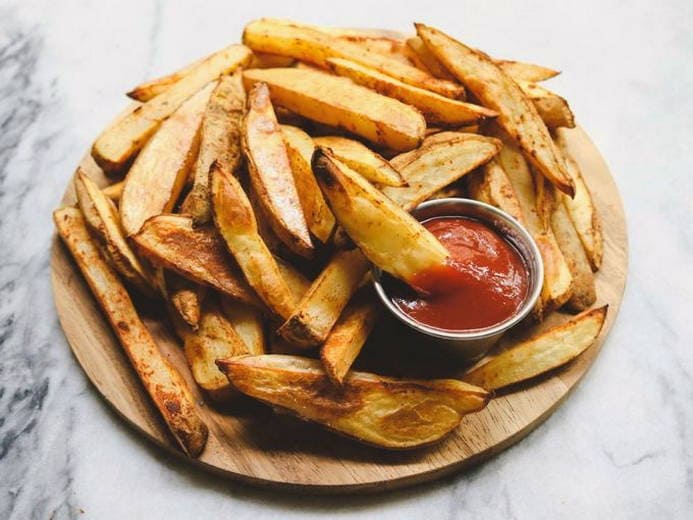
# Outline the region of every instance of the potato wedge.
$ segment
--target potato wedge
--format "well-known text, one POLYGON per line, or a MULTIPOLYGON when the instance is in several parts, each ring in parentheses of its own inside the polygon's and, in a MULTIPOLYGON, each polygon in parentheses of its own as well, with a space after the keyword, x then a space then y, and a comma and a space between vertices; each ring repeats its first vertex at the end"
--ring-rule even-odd
POLYGON ((221 298, 221 308, 225 316, 244 343, 249 354, 254 355, 263 355, 266 351, 264 326, 262 313, 258 309, 223 296, 221 298))
POLYGON ((247 283, 227 252, 222 238, 213 227, 194 228, 191 217, 177 215, 162 215, 149 219, 138 233, 132 239, 138 252, 154 264, 173 271, 199 284, 211 287, 228 296, 242 302, 261 307, 261 303, 252 289, 247 283))
POLYGON ((318 147, 313 157, 313 170, 327 200, 338 222, 367 258, 378 267, 412 285, 417 274, 444 266, 449 258, 449 253, 435 237, 410 215, 358 174, 334 158, 329 149, 318 147))
POLYGON ((104 261, 97 248, 90 238, 85 221, 80 211, 75 208, 63 208, 54 212, 54 221, 59 234, 78 265, 98 303, 104 312, 139 378, 175 438, 185 453, 192 457, 198 456, 204 448, 208 435, 208 429, 197 411, 194 398, 182 376, 160 351, 145 325, 141 321, 126 290, 111 267, 104 261))
POLYGON ((560 74, 560 72, 540 65, 512 60, 495 60, 496 64, 509 76, 517 82, 522 81, 535 83, 550 79, 560 74))
POLYGON ((238 180, 220 167, 219 163, 214 162, 210 170, 212 206, 215 224, 225 242, 228 249, 242 270, 246 279, 270 310, 283 319, 287 319, 291 314, 298 301, 287 285, 274 258, 259 234, 256 219, 249 201, 238 180))
POLYGON ((465 177, 467 189, 471 198, 492 205, 506 212, 526 227, 526 223, 519 200, 511 182, 504 170, 494 157, 488 162, 476 171, 465 177))
POLYGON ((124 181, 119 181, 103 188, 102 191, 108 198, 116 203, 118 203, 122 195, 124 185, 124 181))
POLYGON ((458 133, 448 139, 432 140, 417 150, 408 153, 406 157, 401 156, 393 158, 392 163, 400 172, 409 186, 400 188, 384 187, 383 193, 402 208, 409 211, 444 187, 456 181, 479 166, 490 160, 499 152, 502 144, 496 139, 478 135, 458 133))
POLYGON ((580 238, 593 270, 597 271, 601 265, 603 254, 603 238, 600 221, 591 194, 578 165, 570 154, 566 137, 567 130, 557 129, 555 141, 566 161, 567 168, 575 183, 576 187, 575 198, 562 197, 562 201, 568 210, 571 219, 580 238))
POLYGON ((463 415, 481 410, 489 400, 489 394, 483 389, 452 379, 428 380, 399 380, 362 372, 351 372, 345 379, 341 388, 337 388, 332 384, 317 360, 285 355, 265 355, 244 357, 217 361, 220 368, 239 391, 262 401, 289 411, 301 418, 316 422, 333 430, 365 443, 389 449, 403 449, 419 447, 438 441, 458 425, 463 415))
POLYGON ((380 312, 380 307, 370 298, 356 295, 346 307, 330 332, 320 350, 320 356, 323 368, 333 384, 341 387, 347 374, 374 327, 380 312))
POLYGON ((574 194, 574 184, 567 171, 561 157, 557 153, 548 131, 534 106, 515 82, 486 55, 468 47, 436 29, 420 24, 416 24, 417 32, 431 51, 474 95, 485 106, 499 113, 497 121, 520 146, 526 156, 539 171, 560 190, 571 196, 574 194))
POLYGON ((170 303, 177 315, 193 330, 198 329, 202 311, 202 303, 206 292, 206 288, 183 277, 174 272, 163 269, 163 285, 165 288, 165 297, 170 303))
POLYGON ((336 158, 371 182, 386 186, 403 186, 407 184, 398 171, 393 168, 387 160, 358 141, 338 136, 324 136, 314 138, 315 144, 329 148, 336 158))
MULTIPOLYGON (((416 65, 412 60, 413 54, 404 41, 400 39, 389 38, 391 37, 348 34, 337 34, 336 37, 340 40, 346 41, 361 48, 366 52, 384 56, 389 59, 397 61, 409 67, 416 65)), ((428 72, 423 68, 424 72, 428 72)))
POLYGON ((280 336, 293 345, 304 348, 314 347, 324 342, 343 310, 363 279, 369 268, 368 262, 359 249, 353 249, 345 251, 338 251, 316 279, 282 326, 277 331, 280 336))
POLYGON ((90 214, 87 222, 107 253, 107 258, 118 273, 126 280, 145 294, 152 294, 151 275, 137 257, 126 240, 117 209, 113 203, 87 174, 80 168, 77 172, 75 182, 79 205, 85 215, 90 214))
POLYGON ((172 211, 184 187, 199 148, 199 131, 205 107, 214 86, 210 84, 187 101, 168 119, 164 122, 136 159, 126 176, 119 207, 123 229, 128 236, 137 232, 149 217, 172 211))
POLYGON ((286 246, 300 256, 310 257, 314 250, 299 198, 282 133, 273 110, 267 85, 260 83, 252 88, 249 93, 246 113, 243 121, 242 142, 252 186, 273 230, 286 246))
POLYGON ((415 57, 414 61, 416 65, 423 70, 430 72, 434 76, 438 78, 454 82, 458 81, 428 49, 422 39, 418 35, 407 39, 407 45, 412 51, 415 57))
POLYGON ((211 222, 211 207, 209 183, 209 173, 211 165, 215 160, 226 171, 234 174, 239 167, 242 159, 241 142, 241 126, 246 98, 240 71, 236 71, 232 76, 222 76, 212 94, 206 107, 201 127, 199 153, 192 172, 193 185, 182 212, 192 214, 194 225, 198 226, 211 222))
POLYGON ((409 84, 433 91, 450 98, 456 98, 463 94, 464 88, 455 83, 436 78, 421 70, 379 53, 370 52, 351 42, 341 40, 336 37, 310 27, 292 22, 279 21, 265 18, 247 24, 243 34, 243 42, 255 51, 266 52, 288 56, 326 68, 326 59, 334 57, 347 59, 389 75, 409 84))
POLYGON ((136 110, 121 120, 98 137, 92 148, 92 154, 97 163, 107 172, 120 171, 138 151, 143 147, 165 119, 172 115, 185 101, 205 86, 222 75, 233 72, 236 68, 246 66, 250 61, 252 54, 249 49, 241 45, 231 45, 201 62, 166 91, 148 101, 136 110))
POLYGON ((524 93, 533 103, 539 115, 549 129, 555 129, 560 127, 575 128, 575 121, 573 113, 567 101, 561 97, 542 86, 530 82, 522 81, 517 81, 518 84, 524 93))
POLYGON ((264 82, 268 85, 273 102, 311 120, 344 129, 377 144, 399 151, 406 151, 417 147, 423 138, 426 126, 423 116, 414 108, 394 99, 378 94, 347 79, 333 76, 322 72, 299 68, 279 68, 260 70, 248 70, 243 73, 246 88, 258 82, 264 82))
POLYGON ((285 56, 273 54, 257 52, 253 52, 253 56, 248 68, 265 68, 288 67, 292 66, 295 62, 293 58, 285 56))
POLYGON ((145 102, 165 92, 184 77, 191 73, 193 70, 212 56, 210 55, 195 61, 172 73, 150 80, 144 82, 138 85, 125 94, 135 101, 145 102))
POLYGON ((281 125, 282 133, 302 209, 310 232, 324 244, 328 241, 335 227, 335 220, 325 200, 312 172, 311 161, 315 146, 310 136, 298 127, 286 125, 281 125))
POLYGON ((571 296, 565 305, 570 309, 577 312, 583 311, 593 305, 596 300, 596 293, 594 276, 586 254, 583 248, 578 235, 564 205, 560 203, 555 206, 551 219, 551 227, 557 242, 569 268, 573 281, 573 288, 571 296))
POLYGON ((329 69, 337 75, 349 78, 357 84, 364 86, 386 96, 399 100, 420 110, 428 123, 450 126, 458 126, 473 123, 485 118, 497 116, 495 111, 476 105, 448 98, 434 92, 410 85, 370 68, 351 61, 338 58, 329 58, 327 62, 329 69))
POLYGON ((567 323, 554 327, 507 350, 465 375, 464 380, 469 383, 490 390, 497 390, 530 379, 559 367, 573 360, 593 344, 600 332, 606 317, 608 305, 584 312, 567 323))

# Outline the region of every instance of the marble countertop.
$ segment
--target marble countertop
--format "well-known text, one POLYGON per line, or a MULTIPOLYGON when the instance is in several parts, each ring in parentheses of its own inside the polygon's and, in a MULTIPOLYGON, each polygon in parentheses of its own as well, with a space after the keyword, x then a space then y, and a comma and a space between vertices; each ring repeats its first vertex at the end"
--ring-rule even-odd
POLYGON ((693 297, 692 155, 686 150, 693 131, 692 4, 686 1, 647 2, 583 1, 571 7, 562 2, 454 2, 428 2, 408 9, 403 2, 267 2, 167 2, 146 0, 102 3, 7 0, 0 2, 0 430, 0 518, 179 518, 228 516, 238 519, 322 517, 399 519, 406 518, 691 518, 693 514, 693 356, 691 348, 693 297), (598 360, 574 394, 548 421, 519 444, 473 470, 430 484, 378 496, 314 498, 257 490, 215 478, 171 459, 125 425, 97 395, 70 353, 54 312, 49 277, 50 213, 89 142, 126 102, 123 92, 141 80, 164 73, 239 38, 244 22, 263 15, 290 17, 308 22, 347 26, 378 26, 406 30, 413 19, 435 24, 497 56, 535 61, 564 71, 551 87, 568 98, 579 120, 606 157, 624 199, 630 233, 630 275, 622 311, 598 360))

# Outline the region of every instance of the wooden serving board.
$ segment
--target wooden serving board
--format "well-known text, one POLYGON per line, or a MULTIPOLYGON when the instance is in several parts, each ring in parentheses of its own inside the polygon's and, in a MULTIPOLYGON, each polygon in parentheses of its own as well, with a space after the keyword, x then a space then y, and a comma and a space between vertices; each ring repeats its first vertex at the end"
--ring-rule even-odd
MULTIPOLYGON (((492 400, 488 407, 479 413, 466 416, 458 429, 440 443, 430 447, 409 451, 391 452, 361 445, 294 418, 273 413, 270 408, 258 403, 241 400, 226 410, 219 410, 205 403, 192 379, 179 344, 164 319, 144 309, 144 317, 161 349, 187 378, 199 399, 201 413, 210 429, 209 443, 199 460, 187 459, 190 463, 227 477, 262 486, 287 488, 308 493, 341 493, 385 490, 434 479, 480 462, 520 440, 540 424, 561 404, 592 364, 617 315, 624 290, 627 268, 627 241, 625 220, 619 193, 604 161, 583 130, 578 128, 569 133, 570 149, 581 168, 592 191, 603 224, 604 240, 604 262, 597 278, 598 306, 609 303, 607 320, 596 343, 575 362, 538 382, 492 400)), ((172 454, 184 458, 158 415, 69 254, 56 236, 52 249, 52 280, 55 302, 62 327, 75 356, 96 389, 117 412, 139 432, 172 454)), ((373 369, 384 356, 380 352, 393 347, 399 359, 420 356, 413 365, 436 368, 438 362, 428 345, 417 345, 418 352, 407 349, 395 330, 375 337, 387 338, 386 343, 367 347, 365 358, 376 351, 373 369)), ((542 325, 514 334, 523 336, 568 319, 569 315, 554 313, 542 325)), ((102 173, 87 153, 81 165, 93 178, 105 185, 102 173)), ((72 204, 75 200, 72 182, 62 202, 72 204)), ((504 345, 511 344, 517 338, 505 338, 504 345)))

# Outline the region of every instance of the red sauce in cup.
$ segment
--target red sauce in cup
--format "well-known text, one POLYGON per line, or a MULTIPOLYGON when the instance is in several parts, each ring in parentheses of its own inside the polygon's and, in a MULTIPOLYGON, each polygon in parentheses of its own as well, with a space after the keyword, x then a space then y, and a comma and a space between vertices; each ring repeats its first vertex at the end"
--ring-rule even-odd
POLYGON ((502 322, 516 314, 527 297, 529 288, 529 270, 523 258, 514 246, 499 233, 484 223, 465 217, 438 217, 421 222, 452 254, 447 266, 420 273, 411 281, 423 294, 416 292, 404 284, 394 283, 388 290, 393 302, 406 314, 417 321, 432 327, 453 331, 460 331, 486 328, 502 322))

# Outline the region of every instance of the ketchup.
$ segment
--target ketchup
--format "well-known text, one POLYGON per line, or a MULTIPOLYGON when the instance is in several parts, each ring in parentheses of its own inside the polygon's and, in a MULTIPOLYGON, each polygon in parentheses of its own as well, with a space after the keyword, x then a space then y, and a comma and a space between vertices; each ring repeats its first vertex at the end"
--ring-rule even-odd
POLYGON ((517 312, 527 297, 529 286, 529 271, 523 258, 512 244, 486 224, 466 217, 436 217, 421 223, 449 250, 451 257, 445 266, 416 274, 411 283, 424 293, 418 293, 402 283, 393 283, 389 291, 393 301, 405 314, 426 325, 445 330, 471 330, 489 327, 506 320, 517 312))

